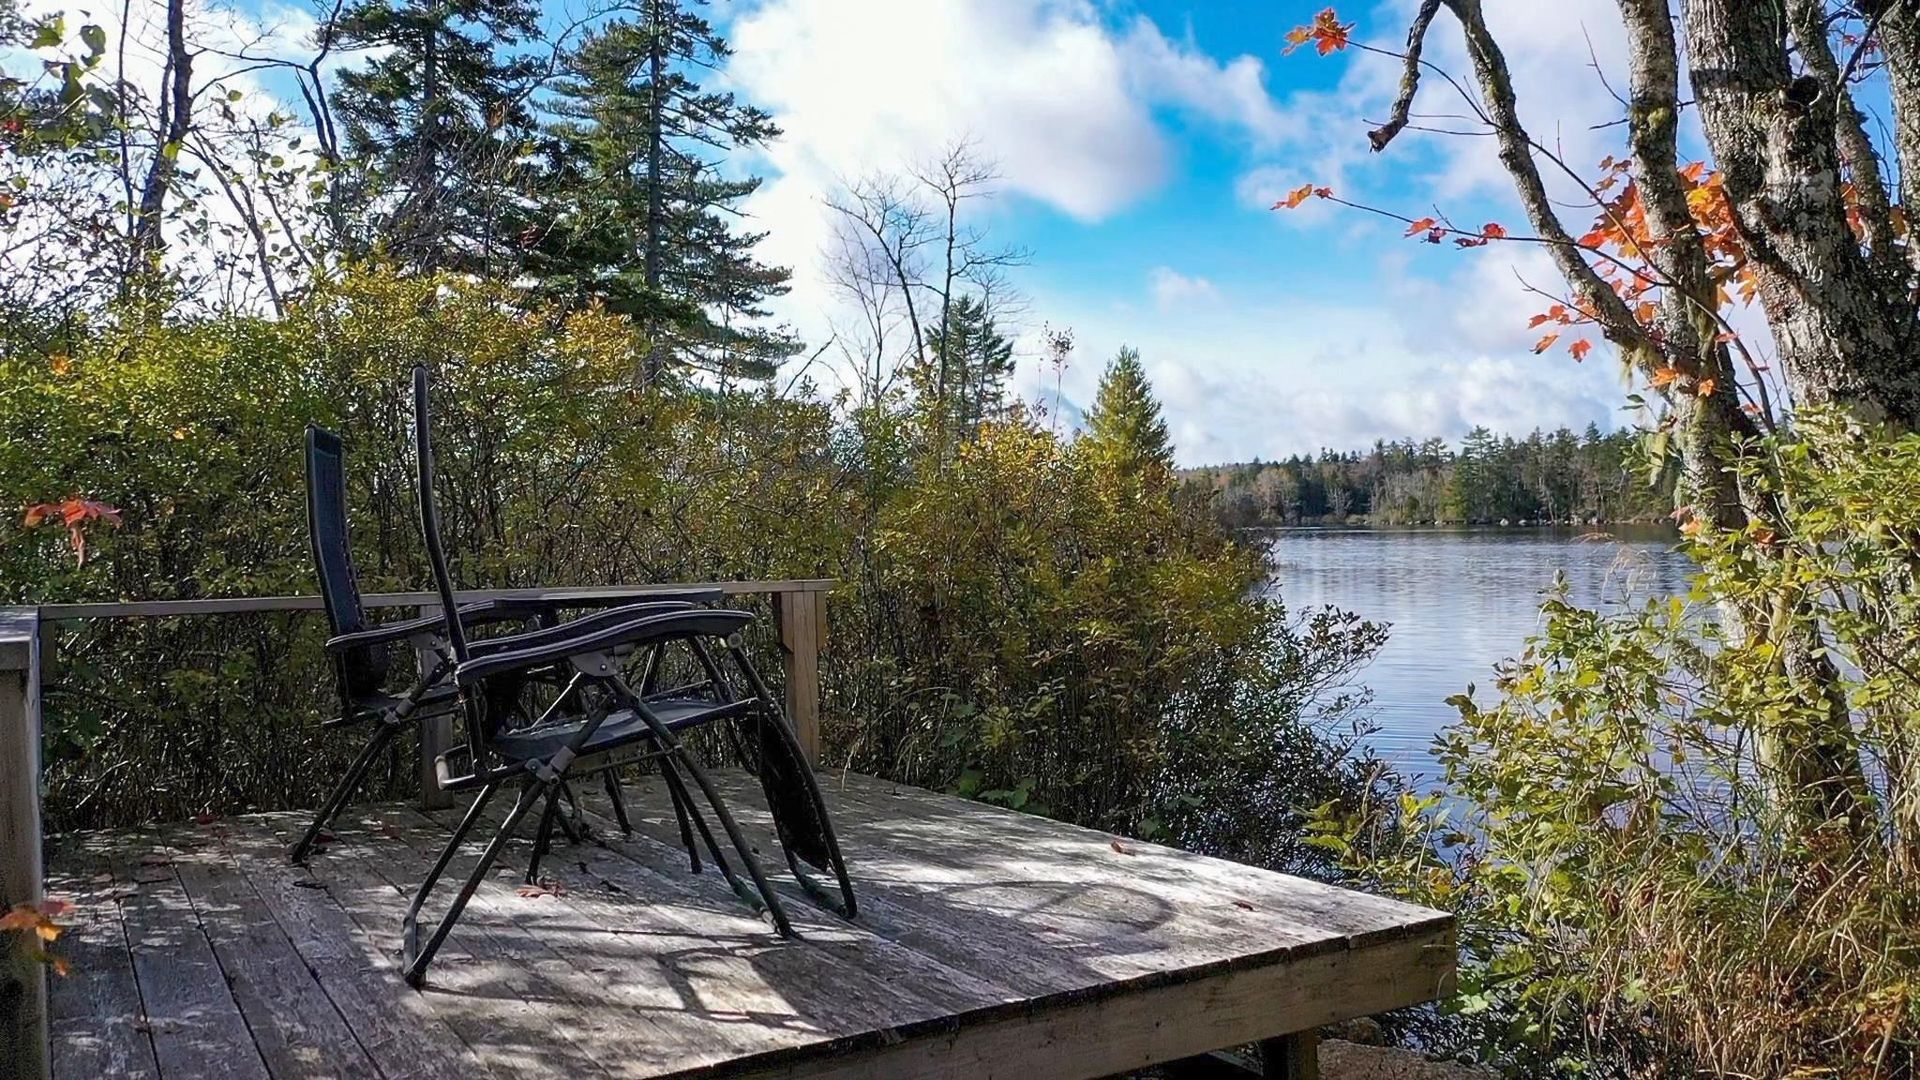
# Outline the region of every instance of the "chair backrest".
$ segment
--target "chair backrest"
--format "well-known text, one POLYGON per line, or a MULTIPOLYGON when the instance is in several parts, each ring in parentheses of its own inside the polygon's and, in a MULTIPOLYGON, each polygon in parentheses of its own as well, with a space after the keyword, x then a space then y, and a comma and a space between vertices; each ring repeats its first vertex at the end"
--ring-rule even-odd
MULTIPOLYGON (((307 508, 310 543, 326 615, 333 635, 351 633, 367 628, 368 623, 353 562, 347 520, 347 494, 343 444, 337 435, 311 423, 306 432, 306 470, 307 508)), ((356 700, 379 691, 387 679, 391 657, 386 646, 358 646, 335 655, 337 687, 344 706, 351 710, 356 700)))
POLYGON ((447 638, 457 662, 465 662, 469 657, 468 646, 457 610, 453 586, 441 537, 434 493, 435 467, 430 435, 429 376, 424 364, 413 367, 414 426, 420 517, 423 537, 441 600, 447 638))
POLYGON ((323 601, 332 633, 341 634, 363 630, 367 624, 352 559, 347 520, 347 496, 343 444, 337 435, 311 423, 306 430, 306 469, 307 513, 311 547, 323 601))

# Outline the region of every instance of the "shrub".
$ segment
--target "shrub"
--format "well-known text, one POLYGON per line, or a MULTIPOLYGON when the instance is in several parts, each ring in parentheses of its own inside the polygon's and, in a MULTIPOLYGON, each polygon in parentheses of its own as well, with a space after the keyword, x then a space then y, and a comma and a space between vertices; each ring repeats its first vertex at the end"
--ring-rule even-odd
POLYGON ((1801 417, 1796 437, 1746 448, 1752 482, 1778 507, 1740 532, 1695 531, 1686 546, 1701 565, 1692 593, 1610 613, 1582 609, 1557 596, 1543 607, 1543 631, 1497 673, 1498 702, 1484 710, 1460 696, 1461 721, 1439 740, 1447 790, 1359 815, 1323 814, 1320 841, 1362 876, 1463 916, 1462 1030, 1518 1070, 1629 1075, 1911 1076, 1920 1046, 1920 891, 1916 891, 1915 721, 1920 705, 1915 579, 1920 553, 1920 437, 1887 438, 1818 413, 1801 417), (1820 634, 1836 662, 1872 790, 1858 793, 1859 817, 1809 822, 1765 747, 1819 728, 1825 701, 1773 645, 1788 633, 1820 634))

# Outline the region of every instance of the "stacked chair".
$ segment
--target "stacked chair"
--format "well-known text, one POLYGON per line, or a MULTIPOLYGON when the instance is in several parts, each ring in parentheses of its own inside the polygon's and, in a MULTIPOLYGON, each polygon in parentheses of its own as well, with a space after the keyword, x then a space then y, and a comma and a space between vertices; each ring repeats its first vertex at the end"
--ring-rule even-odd
MULTIPOLYGON (((573 781, 600 774, 624 823, 614 771, 644 761, 661 773, 694 872, 700 872, 702 847, 735 893, 786 937, 796 936, 784 907, 719 792, 680 736, 706 725, 720 725, 743 762, 757 772, 788 867, 808 897, 847 919, 857 914, 852 886, 820 791, 785 714, 744 651, 741 635, 755 616, 714 606, 718 596, 690 589, 557 622, 551 605, 458 605, 441 536, 435 498, 427 371, 414 368, 414 436, 422 533, 441 603, 439 615, 379 628, 354 628, 358 601, 348 560, 323 557, 317 528, 315 546, 330 617, 335 611, 329 574, 339 577, 342 616, 333 619, 342 697, 351 714, 379 720, 368 746, 316 820, 313 834, 338 812, 370 762, 396 731, 424 716, 456 715, 466 741, 435 759, 435 780, 444 791, 474 793, 474 800, 414 896, 403 921, 404 978, 417 987, 466 906, 531 812, 541 810, 527 873, 533 880, 573 781), (431 931, 422 937, 422 915, 434 890, 501 791, 511 791, 514 800, 431 931), (383 647, 405 640, 431 659, 406 695, 385 697, 383 647), (663 690, 659 684, 668 650, 679 650, 704 678, 663 690), (471 630, 512 621, 539 621, 538 628, 481 639, 471 630), (750 880, 737 874, 700 807, 705 802, 750 880), (523 704, 535 683, 548 689, 535 716, 523 704), (833 875, 826 884, 813 871, 833 875)), ((338 467, 338 441, 319 440, 338 467)))

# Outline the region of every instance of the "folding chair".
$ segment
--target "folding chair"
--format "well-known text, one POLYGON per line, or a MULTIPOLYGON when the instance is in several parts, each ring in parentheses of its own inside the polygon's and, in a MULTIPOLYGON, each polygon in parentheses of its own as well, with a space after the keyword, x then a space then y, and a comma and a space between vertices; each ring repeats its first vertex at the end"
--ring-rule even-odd
MULTIPOLYGON (((327 728, 373 724, 366 743, 289 852, 291 862, 303 863, 363 782, 369 770, 399 733, 454 710, 456 693, 442 617, 437 615, 381 624, 372 623, 363 605, 350 545, 344 445, 336 434, 309 424, 305 439, 307 510, 311 550, 330 631, 325 647, 333 666, 341 713, 323 722, 327 728), (397 651, 425 658, 410 687, 398 694, 387 692, 397 651)), ((559 604, 553 601, 491 600, 459 606, 458 617, 467 628, 509 623, 552 623, 559 604)), ((709 604, 723 598, 718 590, 677 590, 659 594, 662 600, 709 604)), ((621 828, 630 831, 620 790, 611 772, 605 785, 621 828)), ((593 606, 600 601, 586 597, 567 601, 567 606, 593 606)))
POLYGON ((443 627, 467 743, 438 757, 435 770, 442 789, 478 793, 412 900, 403 923, 404 978, 418 987, 433 957, 529 812, 546 800, 533 853, 536 861, 553 826, 555 795, 568 780, 647 759, 657 764, 678 816, 681 834, 698 871, 694 832, 733 891, 758 913, 768 914, 781 936, 796 936, 782 903, 712 781, 677 736, 702 724, 721 722, 740 726, 754 745, 759 775, 789 867, 808 896, 848 919, 857 913, 852 886, 820 791, 784 713, 745 653, 740 634, 755 618, 747 612, 705 608, 682 601, 643 603, 604 611, 540 631, 471 642, 459 617, 435 505, 427 371, 414 368, 415 442, 422 533, 443 605, 443 627), (419 919, 431 893, 500 789, 517 785, 517 797, 431 933, 422 942, 419 919), (572 672, 563 690, 533 724, 512 730, 499 724, 490 687, 559 665, 572 672), (659 655, 668 646, 686 647, 707 677, 699 691, 644 692, 660 666, 659 655), (732 868, 686 783, 689 778, 712 810, 753 884, 749 886, 732 868), (625 666, 643 652, 647 672, 638 691, 627 682, 625 666), (832 872, 837 888, 828 889, 803 867, 832 872), (738 690, 716 656, 725 653, 742 685, 738 690))

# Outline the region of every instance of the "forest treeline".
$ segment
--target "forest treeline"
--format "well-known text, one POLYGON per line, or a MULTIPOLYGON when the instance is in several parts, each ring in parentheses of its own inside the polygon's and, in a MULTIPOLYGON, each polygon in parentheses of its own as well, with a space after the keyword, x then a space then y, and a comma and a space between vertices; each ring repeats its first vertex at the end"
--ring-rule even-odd
POLYGON ((1379 441, 1367 452, 1323 450, 1319 455, 1195 468, 1182 471, 1187 487, 1207 499, 1217 519, 1230 528, 1339 523, 1386 525, 1437 524, 1593 524, 1666 518, 1672 499, 1649 475, 1641 432, 1621 430, 1604 433, 1592 423, 1581 434, 1565 428, 1515 439, 1476 426, 1455 449, 1442 439, 1379 441))

